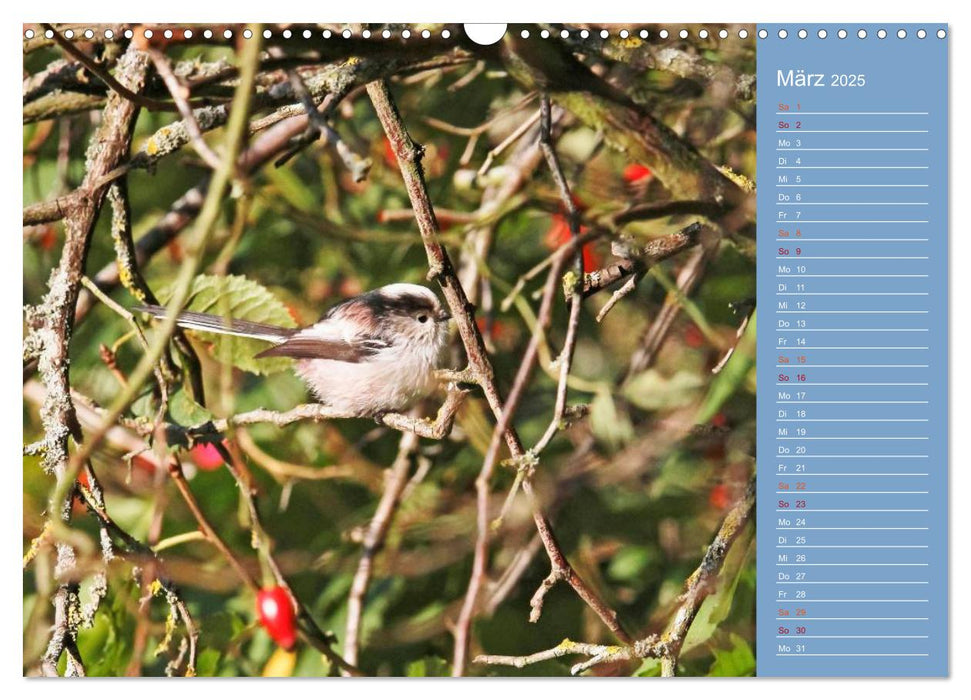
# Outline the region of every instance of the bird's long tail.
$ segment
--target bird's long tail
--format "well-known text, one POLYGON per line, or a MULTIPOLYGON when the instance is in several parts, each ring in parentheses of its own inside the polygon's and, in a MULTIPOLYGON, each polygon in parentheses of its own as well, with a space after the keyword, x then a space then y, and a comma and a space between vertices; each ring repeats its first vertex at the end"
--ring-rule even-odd
MULTIPOLYGON (((295 329, 291 329, 273 325, 234 319, 228 319, 218 315, 189 311, 184 311, 177 315, 177 326, 188 329, 255 339, 278 343, 284 341, 295 333, 295 329)), ((158 319, 164 319, 167 314, 167 308, 156 305, 133 306, 132 311, 147 313, 158 319)))

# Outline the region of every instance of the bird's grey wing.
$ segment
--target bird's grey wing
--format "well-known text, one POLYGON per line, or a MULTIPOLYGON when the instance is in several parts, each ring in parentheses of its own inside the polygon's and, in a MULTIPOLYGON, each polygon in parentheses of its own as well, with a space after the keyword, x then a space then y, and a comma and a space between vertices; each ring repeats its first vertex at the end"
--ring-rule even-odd
MULTIPOLYGON (((179 326, 187 329, 256 339, 274 342, 279 342, 298 332, 297 330, 268 324, 236 319, 227 319, 217 315, 190 311, 181 311, 176 318, 179 326)), ((167 312, 167 308, 156 305, 143 305, 131 307, 133 311, 147 313, 158 319, 165 319, 167 312)))
POLYGON ((385 341, 373 338, 366 338, 350 341, 331 339, 324 339, 307 335, 296 335, 256 355, 255 358, 278 357, 287 357, 299 359, 325 359, 351 363, 363 363, 390 345, 385 341))

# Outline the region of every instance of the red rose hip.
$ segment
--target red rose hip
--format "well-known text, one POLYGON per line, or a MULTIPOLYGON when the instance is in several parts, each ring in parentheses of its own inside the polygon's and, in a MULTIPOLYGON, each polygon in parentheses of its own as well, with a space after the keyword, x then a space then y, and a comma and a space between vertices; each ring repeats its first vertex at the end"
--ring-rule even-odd
POLYGON ((272 639, 284 649, 291 649, 296 641, 296 619, 293 607, 289 596, 285 589, 279 586, 261 589, 257 594, 257 611, 260 622, 272 639))

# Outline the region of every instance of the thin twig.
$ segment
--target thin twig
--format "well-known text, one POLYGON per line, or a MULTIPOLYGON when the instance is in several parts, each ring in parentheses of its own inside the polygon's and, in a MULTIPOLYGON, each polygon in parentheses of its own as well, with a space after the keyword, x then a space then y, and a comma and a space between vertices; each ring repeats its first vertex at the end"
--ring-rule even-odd
POLYGON ((150 49, 149 53, 159 75, 162 79, 170 93, 186 125, 193 147, 199 155, 212 170, 216 170, 220 166, 221 159, 204 139, 200 128, 189 102, 189 89, 181 83, 173 71, 168 60, 162 53, 155 49, 150 49))
POLYGON ((408 474, 411 468, 414 454, 418 446, 418 437, 412 433, 404 433, 400 439, 398 453, 391 467, 385 477, 385 489, 365 534, 362 545, 363 549, 348 595, 347 616, 343 649, 345 659, 352 664, 357 664, 360 631, 365 597, 371 580, 375 556, 382 548, 396 510, 408 481, 408 474))

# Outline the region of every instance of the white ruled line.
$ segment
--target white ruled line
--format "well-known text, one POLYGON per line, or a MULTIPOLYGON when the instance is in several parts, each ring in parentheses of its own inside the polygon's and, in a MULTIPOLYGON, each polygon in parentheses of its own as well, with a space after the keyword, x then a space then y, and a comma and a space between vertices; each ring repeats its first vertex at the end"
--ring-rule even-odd
POLYGON ((776 600, 777 603, 789 603, 795 600, 800 604, 805 603, 928 603, 929 599, 789 599, 785 598, 776 600))
MULTIPOLYGON (((776 657, 929 657, 928 653, 777 653, 776 657)), ((896 620, 913 619, 928 619, 926 618, 799 618, 801 619, 824 620, 840 620, 857 619, 861 620, 872 619, 896 620)), ((789 619, 787 618, 776 618, 779 619, 789 619)))
POLYGON ((777 238, 776 242, 789 243, 796 242, 800 243, 805 242, 928 242, 929 238, 820 238, 814 237, 810 238, 802 237, 796 238, 777 238))
POLYGON ((928 116, 929 112, 922 112, 918 111, 908 112, 880 111, 800 111, 782 111, 776 112, 776 116, 782 116, 797 117, 807 115, 811 115, 815 116, 822 115, 859 115, 874 116, 878 115, 882 116, 886 115, 903 116, 928 116))
POLYGON ((832 329, 828 328, 820 329, 815 329, 803 328, 801 329, 774 329, 774 332, 794 332, 798 333, 813 332, 929 332, 928 328, 838 328, 832 329))
POLYGON ((777 219, 776 224, 791 224, 824 223, 855 224, 928 224, 929 220, 816 220, 794 219, 777 219))
POLYGON ((786 549, 790 548, 795 549, 815 548, 820 549, 911 549, 920 548, 927 549, 929 545, 777 545, 775 549, 786 549))
POLYGON ((776 311, 777 314, 929 314, 929 310, 784 310, 776 311))
POLYGON ((771 585, 929 585, 929 581, 776 581, 771 585))
POLYGON ((911 454, 902 454, 904 455, 888 454, 858 455, 855 454, 851 455, 776 455, 775 459, 803 459, 807 458, 830 459, 840 458, 841 459, 855 459, 872 458, 876 459, 901 458, 905 458, 928 459, 929 455, 911 454))
POLYGON ((870 495, 911 494, 927 494, 930 492, 925 490, 919 491, 813 491, 801 490, 797 492, 789 490, 777 490, 776 495, 786 495, 794 493, 798 495, 834 494, 853 495, 858 495, 863 494, 870 495))
POLYGON ((838 639, 928 639, 929 635, 793 635, 776 635, 777 639, 838 639))
MULTIPOLYGON (((853 513, 870 512, 929 512, 929 509, 797 509, 801 512, 849 512, 853 513)), ((776 512, 793 512, 794 509, 776 509, 776 512)), ((803 475, 800 472, 799 476, 803 475)))
POLYGON ((863 383, 841 382, 777 382, 776 386, 928 386, 928 382, 885 382, 881 383, 877 382, 863 383))
POLYGON ((929 274, 775 274, 779 278, 928 278, 929 274))
POLYGON ((807 169, 832 170, 906 170, 929 169, 929 166, 777 166, 776 170, 798 169, 803 170, 807 169))
POLYGON ((800 129, 795 131, 784 129, 776 130, 776 133, 800 134, 801 133, 929 133, 929 130, 806 130, 800 129))

